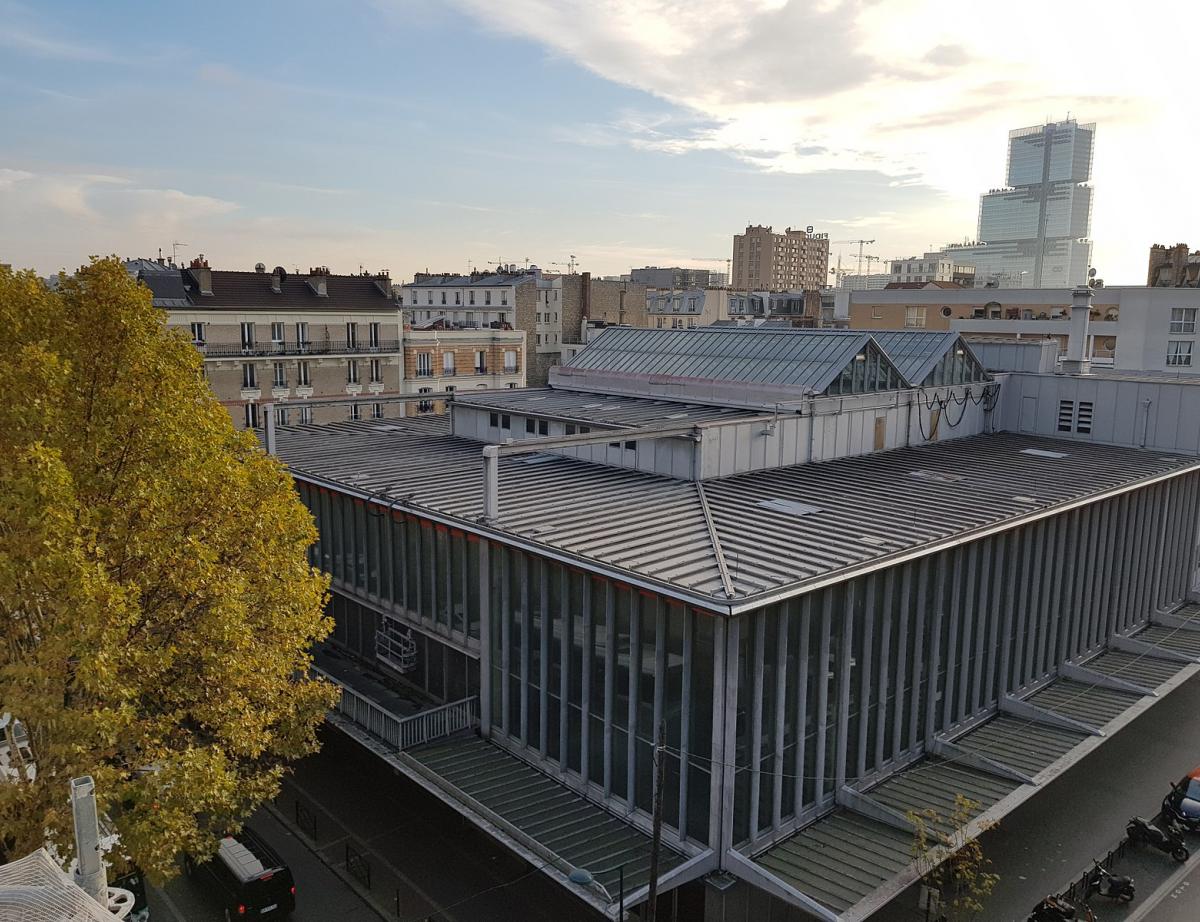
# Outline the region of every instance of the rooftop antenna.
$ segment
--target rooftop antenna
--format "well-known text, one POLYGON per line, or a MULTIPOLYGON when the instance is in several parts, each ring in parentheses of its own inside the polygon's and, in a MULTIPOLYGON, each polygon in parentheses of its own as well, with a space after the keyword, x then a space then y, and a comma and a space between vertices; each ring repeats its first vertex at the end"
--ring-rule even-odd
POLYGON ((181 247, 188 247, 188 244, 177 241, 173 241, 172 246, 172 263, 178 264, 177 255, 177 249, 181 247))

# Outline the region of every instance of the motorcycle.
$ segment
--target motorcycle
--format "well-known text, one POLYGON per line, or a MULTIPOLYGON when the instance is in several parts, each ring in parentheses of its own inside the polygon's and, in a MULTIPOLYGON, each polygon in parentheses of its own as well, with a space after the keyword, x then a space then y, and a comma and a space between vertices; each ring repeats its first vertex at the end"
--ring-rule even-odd
POLYGON ((1200 802, 1188 797, 1188 789, 1180 783, 1172 787, 1163 800, 1162 805, 1163 814, 1178 823, 1191 832, 1200 832, 1200 802))
POLYGON ((1097 861, 1094 861, 1094 870, 1088 875, 1086 892, 1089 897, 1096 894, 1121 902, 1129 902, 1133 900, 1135 892, 1134 883, 1132 877, 1115 875, 1097 861))
POLYGON ((1026 922, 1067 922, 1078 919, 1089 922, 1095 918, 1090 908, 1085 903, 1082 917, 1078 912, 1075 906, 1061 897, 1052 895, 1039 902, 1027 918, 1026 922))
POLYGON ((1142 842, 1170 855, 1175 860, 1182 863, 1188 859, 1190 853, 1184 842, 1182 829, 1167 818, 1157 824, 1142 817, 1135 817, 1129 820, 1126 829, 1126 834, 1131 843, 1142 842))

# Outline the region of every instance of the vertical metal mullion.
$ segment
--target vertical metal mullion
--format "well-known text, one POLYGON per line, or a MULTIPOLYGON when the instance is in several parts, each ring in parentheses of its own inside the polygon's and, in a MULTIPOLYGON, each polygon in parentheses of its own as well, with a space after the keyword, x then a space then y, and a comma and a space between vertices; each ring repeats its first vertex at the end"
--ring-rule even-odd
POLYGON ((1101 510, 1092 505, 1088 543, 1088 575, 1085 590, 1085 606, 1084 613, 1088 649, 1095 648, 1098 642, 1099 635, 1095 614, 1095 607, 1099 577, 1099 542, 1103 518, 1101 510))
MULTIPOLYGON (((445 562, 445 583, 446 627, 448 633, 452 633, 454 629, 453 558, 453 548, 454 544, 453 537, 448 528, 445 532, 447 539, 444 543, 448 555, 445 562)), ((435 529, 434 538, 435 562, 438 550, 437 532, 435 529)))
POLYGON ((1167 551, 1166 560, 1163 567, 1164 572, 1159 597, 1158 609, 1164 609, 1170 606, 1175 600, 1176 575, 1181 548, 1180 521, 1189 503, 1190 497, 1185 482, 1178 480, 1172 482, 1173 503, 1167 505, 1167 536, 1165 544, 1167 551))
POLYGON ((1109 510, 1108 526, 1104 536, 1106 558, 1103 589, 1100 606, 1100 635, 1102 643, 1106 642, 1114 631, 1117 617, 1115 600, 1119 590, 1121 576, 1125 561, 1120 551, 1120 539, 1124 533, 1126 512, 1126 497, 1123 495, 1104 502, 1109 510))
MULTIPOLYGON (((835 792, 845 785, 847 774, 847 767, 851 673, 854 622, 856 611, 856 601, 857 581, 851 581, 845 584, 845 595, 843 603, 843 618, 841 642, 838 659, 839 666, 838 683, 838 703, 835 768, 835 792)), ((862 718, 860 702, 860 723, 862 718)))
POLYGON ((807 696, 810 644, 811 594, 802 597, 800 604, 801 608, 797 659, 798 663, 797 675, 796 748, 794 774, 795 778, 794 811, 797 817, 802 813, 806 783, 805 771, 806 767, 807 727, 807 696))
POLYGON ((636 767, 638 698, 641 668, 641 608, 637 592, 631 589, 626 589, 630 594, 629 664, 627 689, 628 693, 627 710, 627 780, 626 793, 629 806, 633 809, 636 803, 636 767))
POLYGON ((1091 511, 1089 506, 1080 510, 1078 519, 1077 564, 1075 568, 1075 577, 1072 590, 1073 597, 1072 612, 1072 649, 1074 657, 1080 655, 1089 647, 1084 628, 1086 616, 1085 601, 1089 565, 1088 542, 1090 534, 1090 523, 1091 511))
POLYGON ((874 637, 877 572, 866 576, 863 610, 863 646, 859 698, 859 717, 857 754, 854 778, 860 778, 865 774, 867 757, 870 707, 872 680, 877 677, 873 662, 874 652, 874 637))
POLYGON ((876 709, 875 732, 875 753, 874 766, 876 770, 881 770, 885 759, 886 729, 887 721, 891 719, 890 710, 887 706, 890 697, 894 708, 899 708, 899 699, 888 694, 892 627, 892 623, 896 601, 894 593, 895 583, 895 568, 889 568, 884 579, 881 634, 879 657, 878 686, 879 701, 876 709))
POLYGON ((538 750, 544 758, 548 753, 549 698, 548 694, 549 674, 550 642, 552 627, 549 609, 548 562, 543 559, 539 568, 539 577, 537 591, 537 602, 539 626, 539 729, 538 750))
POLYGON ((1059 639, 1061 635, 1061 626, 1064 619, 1062 566, 1067 554, 1068 543, 1067 539, 1070 523, 1069 514, 1064 514, 1057 517, 1055 524, 1055 539, 1050 550, 1053 565, 1048 567, 1048 577, 1050 581, 1046 668, 1052 672, 1056 671, 1061 660, 1059 653, 1059 639))
POLYGON ((694 618, 698 617, 694 611, 684 607, 682 611, 684 636, 683 637, 683 658, 681 682, 680 723, 680 780, 678 806, 679 821, 678 826, 679 838, 681 842, 686 838, 688 829, 687 818, 691 728, 690 723, 690 708, 692 680, 692 671, 694 667, 694 618))
POLYGON ((1105 632, 1107 621, 1105 608, 1107 599, 1107 594, 1111 573, 1111 544, 1109 540, 1112 508, 1109 502, 1100 504, 1098 511, 1099 518, 1096 529, 1097 555, 1097 571, 1093 578, 1092 611, 1090 617, 1094 632, 1094 643, 1101 645, 1106 641, 1105 632))
MULTIPOLYGON (((957 655, 959 647, 959 620, 961 612, 964 549, 960 547, 943 553, 945 557, 952 564, 953 570, 951 582, 950 603, 944 617, 948 617, 950 622, 946 650, 946 674, 942 705, 942 728, 948 728, 954 723, 957 677, 957 655)), ((939 579, 939 585, 943 585, 943 581, 939 579)))
POLYGON ((381 511, 378 522, 380 530, 384 532, 382 544, 380 551, 380 597, 385 599, 390 607, 394 599, 394 551, 393 547, 394 535, 394 524, 392 512, 386 509, 381 511), (386 580, 383 579, 384 561, 386 554, 386 580))
POLYGON ((1062 562, 1062 568, 1058 577, 1061 587, 1059 594, 1060 621, 1058 628, 1058 661, 1063 662, 1075 656, 1075 650, 1071 641, 1075 602, 1073 589, 1075 568, 1079 550, 1079 510, 1075 509, 1065 514, 1063 529, 1064 534, 1062 562))
MULTIPOLYGON (((1001 644, 1005 642, 1002 638, 1000 627, 1005 607, 1004 594, 1005 558, 1007 542, 1006 533, 1001 533, 996 538, 994 548, 991 554, 989 580, 991 591, 989 595, 988 616, 988 635, 987 662, 982 703, 990 706, 992 701, 998 697, 995 686, 1001 644)), ((1000 688, 999 697, 1004 694, 1004 688, 1000 688)))
POLYGON ((511 597, 511 554, 518 553, 510 550, 501 545, 497 545, 501 570, 501 613, 500 617, 501 661, 502 680, 501 685, 501 727, 503 735, 510 736, 510 713, 511 655, 510 651, 512 614, 511 597))
POLYGON ((1137 620, 1135 611, 1136 588, 1141 569, 1140 556, 1142 551, 1141 536, 1144 519, 1144 509, 1139 490, 1126 495, 1129 501, 1129 524, 1125 547, 1127 562, 1122 581, 1119 606, 1118 631, 1124 631, 1137 620))
POLYGON ((653 747, 658 736, 658 729, 663 718, 667 676, 667 649, 668 639, 666 605, 661 597, 656 599, 655 654, 655 663, 653 705, 653 723, 651 737, 653 747))
POLYGON ((1140 512, 1139 535, 1136 567, 1130 602, 1131 624, 1140 622, 1145 618, 1144 600, 1145 588, 1149 573, 1153 565, 1151 558, 1152 554, 1150 546, 1152 539, 1152 514, 1153 504, 1150 499, 1154 487, 1148 487, 1136 492, 1140 512))
POLYGON ((612 794, 612 742, 614 718, 615 684, 615 673, 617 665, 616 647, 617 639, 615 619, 615 610, 614 589, 611 581, 605 579, 603 584, 605 588, 605 605, 606 619, 604 692, 603 781, 604 795, 607 800, 612 794))
POLYGON ((1048 672, 1046 658, 1048 646, 1048 635, 1051 631, 1054 612, 1052 604, 1052 589, 1058 557, 1055 553, 1058 529, 1056 518, 1050 518, 1043 521, 1044 540, 1042 544, 1042 552, 1038 557, 1040 572, 1040 584, 1037 644, 1034 660, 1035 667, 1033 671, 1036 678, 1048 672))
POLYGON ((569 602, 570 571, 565 567, 560 570, 560 593, 559 616, 561 620, 560 663, 559 745, 558 749, 560 770, 564 772, 568 770, 569 762, 569 706, 571 646, 574 630, 574 621, 569 602))
MULTIPOLYGON (((742 618, 722 619, 725 631, 718 633, 718 640, 723 641, 724 647, 722 684, 723 690, 721 723, 725 731, 720 739, 720 749, 714 749, 714 776, 719 807, 713 814, 720 819, 719 845, 722 855, 733 846, 734 812, 734 800, 736 773, 736 722, 738 703, 738 656, 742 618)), ((714 731, 714 745, 718 742, 714 731)), ((714 718, 714 729, 718 721, 714 718)))
POLYGON ((817 804, 823 803, 824 798, 828 724, 828 703, 829 651, 831 639, 831 628, 833 593, 833 588, 826 588, 823 592, 819 646, 817 719, 816 758, 814 773, 817 785, 817 804))
POLYGON ((788 602, 777 605, 776 616, 778 624, 777 631, 774 705, 774 736, 775 744, 773 762, 772 828, 777 830, 782 821, 782 805, 786 719, 787 667, 788 638, 790 625, 790 610, 788 602))
POLYGON ((1021 688, 1027 680, 1028 642, 1027 632, 1031 585, 1033 581, 1030 576, 1034 558, 1033 549, 1036 544, 1040 549, 1040 535, 1036 523, 1026 526, 1022 529, 1021 582, 1018 601, 1016 629, 1013 641, 1013 652, 1012 673, 1009 681, 1013 689, 1021 688))
POLYGON ((978 577, 975 594, 974 616, 975 624, 974 633, 974 660, 969 691, 964 690, 968 697, 967 713, 972 715, 978 713, 982 705, 983 673, 985 662, 985 633, 993 619, 994 606, 988 593, 991 573, 991 564, 996 545, 996 538, 989 537, 980 542, 977 555, 978 577))
POLYGON ((1198 492, 1196 478, 1192 476, 1186 476, 1185 481, 1188 487, 1189 501, 1181 517, 1179 539, 1179 544, 1181 549, 1180 558, 1177 568, 1176 587, 1174 598, 1179 602, 1186 601, 1190 580, 1191 561, 1193 556, 1195 545, 1191 527, 1200 517, 1197 504, 1198 492))
POLYGON ((975 610, 970 601, 976 585, 977 561, 979 554, 979 542, 973 542, 963 550, 967 557, 967 566, 963 590, 957 597, 953 607, 957 610, 955 617, 961 624, 961 643, 959 659, 960 678, 956 684, 957 709, 952 709, 956 722, 963 720, 970 710, 971 689, 973 676, 970 669, 975 610))
POLYGON ((725 660, 730 619, 719 617, 714 620, 713 655, 713 684, 712 719, 710 733, 709 829, 707 837, 710 848, 723 854, 725 846, 725 831, 726 826, 724 808, 726 794, 725 787, 728 769, 725 763, 725 740, 729 733, 726 725, 727 711, 726 703, 727 691, 725 660))
POLYGON ((753 613, 754 629, 753 663, 752 678, 753 683, 752 702, 750 713, 750 801, 749 826, 751 839, 757 838, 759 827, 759 806, 761 791, 761 775, 760 771, 762 742, 763 673, 764 665, 766 614, 762 609, 753 613))
POLYGON ((409 520, 407 516, 403 516, 397 524, 394 520, 393 527, 399 524, 401 531, 399 546, 404 550, 404 557, 399 568, 401 587, 400 606, 407 612, 412 612, 414 609, 410 602, 409 596, 410 592, 408 576, 408 528, 409 520))
POLYGON ((1009 545, 1008 559, 1009 563, 1005 587, 1001 637, 999 646, 1000 656, 999 673, 998 677, 1000 686, 996 693, 1001 697, 1016 690, 1011 681, 1011 663, 1013 658, 1014 646, 1013 627, 1017 594, 1016 583, 1020 568, 1020 546, 1026 539, 1018 529, 1007 533, 1009 545))
MULTIPOLYGON (((492 683, 493 679, 492 662, 491 587, 490 546, 486 539, 479 539, 479 607, 480 629, 479 648, 480 652, 479 669, 480 728, 483 739, 489 738, 491 734, 492 683)), ((468 569, 466 562, 469 558, 469 544, 463 548, 468 553, 464 565, 464 572, 468 569)), ((466 667, 470 668, 469 658, 466 667)))
POLYGON ((919 563, 906 564, 900 591, 900 617, 899 632, 896 636, 895 716, 893 748, 896 755, 918 746, 917 734, 923 702, 920 698, 920 678, 924 665, 925 607, 926 591, 929 585, 929 557, 921 557, 919 563), (904 689, 908 673, 908 628, 914 614, 917 624, 912 630, 912 701, 906 701, 904 689), (917 574, 917 610, 913 613, 911 596, 913 569, 917 574), (908 713, 908 729, 907 746, 905 746, 904 723, 904 713, 908 713))
POLYGON ((581 656, 581 716, 580 765, 581 777, 586 787, 590 779, 590 719, 593 652, 596 647, 594 633, 592 606, 592 591, 591 576, 584 572, 580 575, 581 589, 582 620, 581 656))
POLYGON ((1160 495, 1156 504, 1160 520, 1156 525, 1154 538, 1153 575, 1149 603, 1147 607, 1147 616, 1151 615, 1160 606, 1164 566, 1164 560, 1167 556, 1165 548, 1169 512, 1173 496, 1172 481, 1167 481, 1156 486, 1156 490, 1160 495))
MULTIPOLYGON (((937 575, 934 592, 933 622, 928 641, 928 672, 929 678, 925 706, 925 724, 924 743, 927 751, 931 748, 936 732, 936 722, 938 674, 940 670, 941 644, 941 626, 945 617, 944 604, 944 579, 937 575)), ((938 568, 935 564, 935 575, 938 568)))
POLYGON ((524 578, 521 583, 522 604, 521 613, 520 686, 519 717, 519 739, 523 745, 528 745, 528 715, 530 691, 529 684, 529 661, 531 652, 532 602, 530 586, 532 579, 533 562, 529 556, 522 554, 520 558, 524 578))

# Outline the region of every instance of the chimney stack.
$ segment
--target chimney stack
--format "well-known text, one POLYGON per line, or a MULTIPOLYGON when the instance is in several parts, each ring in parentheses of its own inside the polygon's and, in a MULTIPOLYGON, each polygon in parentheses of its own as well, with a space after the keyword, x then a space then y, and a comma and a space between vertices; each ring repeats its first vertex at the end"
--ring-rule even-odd
POLYGON ((213 296, 211 270, 207 261, 202 254, 190 262, 189 271, 197 286, 200 295, 209 297, 213 296))
POLYGON ((1079 286, 1072 293, 1069 334, 1066 356, 1061 363, 1061 371, 1065 374, 1090 374, 1090 361, 1087 357, 1088 334, 1090 318, 1092 290, 1085 286, 1079 286))
POLYGON ((318 297, 328 297, 327 284, 327 278, 330 270, 326 267, 315 267, 310 269, 310 274, 308 280, 308 285, 318 297))

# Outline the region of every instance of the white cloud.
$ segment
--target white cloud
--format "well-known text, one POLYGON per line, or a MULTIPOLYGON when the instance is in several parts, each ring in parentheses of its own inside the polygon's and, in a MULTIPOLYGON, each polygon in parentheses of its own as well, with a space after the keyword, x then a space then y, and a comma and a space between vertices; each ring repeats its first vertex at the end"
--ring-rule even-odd
MULTIPOLYGON (((1158 175, 1186 176, 1197 136, 1171 88, 1190 84, 1188 30, 1164 28, 1163 22, 1187 22, 1193 10, 1189 0, 1166 0, 1150 15, 1111 0, 1012 0, 1002 5, 965 5, 959 0, 833 0, 819 5, 803 0, 512 0, 499 6, 487 0, 457 0, 457 4, 493 30, 531 39, 605 78, 663 98, 691 115, 642 120, 625 116, 608 125, 584 125, 578 140, 597 145, 620 141, 639 148, 678 154, 699 150, 723 151, 761 170, 794 173, 867 169, 890 175, 903 185, 921 181, 950 195, 963 215, 963 226, 943 227, 939 236, 956 238, 971 232, 977 193, 1002 183, 1006 130, 1070 114, 1099 123, 1094 179, 1098 191, 1094 231, 1102 274, 1105 261, 1125 269, 1144 262, 1146 245, 1179 224, 1185 208, 1162 207, 1140 193, 1151 152, 1158 175)), ((1197 203, 1181 182, 1172 195, 1197 203)))

